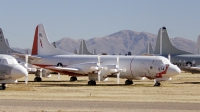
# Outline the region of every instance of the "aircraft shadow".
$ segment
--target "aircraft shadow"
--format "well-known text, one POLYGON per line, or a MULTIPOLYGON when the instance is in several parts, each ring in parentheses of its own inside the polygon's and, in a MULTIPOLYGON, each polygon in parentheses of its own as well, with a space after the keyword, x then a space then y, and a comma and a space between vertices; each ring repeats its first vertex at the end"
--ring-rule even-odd
MULTIPOLYGON (((44 82, 74 82, 72 81, 67 81, 69 80, 65 81, 64 80, 60 81, 59 80, 57 81, 41 81, 41 83, 44 82)), ((78 82, 85 82, 85 80, 77 80, 79 81, 75 81, 78 82)), ((27 81, 29 82, 33 82, 37 83, 38 82, 32 81, 27 81)), ((25 82, 23 81, 17 81, 20 82, 25 82)))
POLYGON ((184 82, 182 83, 171 83, 174 84, 200 84, 200 82, 184 82))

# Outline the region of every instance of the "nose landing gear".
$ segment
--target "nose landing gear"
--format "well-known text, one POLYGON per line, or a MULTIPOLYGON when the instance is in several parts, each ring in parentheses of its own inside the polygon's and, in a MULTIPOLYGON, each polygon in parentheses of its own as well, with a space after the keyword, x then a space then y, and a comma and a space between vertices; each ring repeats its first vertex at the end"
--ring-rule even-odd
POLYGON ((126 79, 128 80, 125 81, 125 85, 129 85, 133 84, 133 81, 131 80, 126 79))
POLYGON ((156 82, 154 86, 160 86, 162 84, 160 82, 156 82))

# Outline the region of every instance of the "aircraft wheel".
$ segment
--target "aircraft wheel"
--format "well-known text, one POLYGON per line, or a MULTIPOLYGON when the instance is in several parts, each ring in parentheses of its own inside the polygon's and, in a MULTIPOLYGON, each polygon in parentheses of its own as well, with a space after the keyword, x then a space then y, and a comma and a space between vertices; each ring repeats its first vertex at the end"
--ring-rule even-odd
POLYGON ((160 86, 162 84, 160 82, 156 82, 154 86, 160 86))
POLYGON ((90 80, 89 82, 88 80, 88 85, 92 86, 90 85, 96 85, 96 81, 90 80))
POLYGON ((70 81, 77 81, 77 77, 73 76, 71 78, 70 76, 70 81))
POLYGON ((6 88, 5 84, 2 84, 1 88, 2 86, 2 90, 5 90, 6 88))
POLYGON ((126 80, 125 83, 125 85, 129 85, 133 84, 133 81, 131 80, 126 80))
POLYGON ((36 82, 41 82, 42 80, 42 78, 40 77, 35 77, 34 80, 36 82))

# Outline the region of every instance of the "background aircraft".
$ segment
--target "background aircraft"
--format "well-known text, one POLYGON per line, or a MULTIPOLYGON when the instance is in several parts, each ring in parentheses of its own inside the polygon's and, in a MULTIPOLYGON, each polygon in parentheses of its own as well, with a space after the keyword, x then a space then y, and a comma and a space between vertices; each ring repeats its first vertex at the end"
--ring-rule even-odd
MULTIPOLYGON (((155 86, 160 86, 160 82, 163 81, 170 80, 172 76, 180 74, 180 69, 176 66, 170 63, 168 59, 160 56, 118 56, 112 55, 108 56, 86 55, 74 55, 69 52, 66 56, 66 52, 60 50, 51 45, 48 40, 46 35, 45 30, 42 24, 41 24, 36 27, 32 51, 32 55, 28 56, 31 64, 47 69, 64 74, 75 76, 88 76, 89 78, 88 85, 96 85, 96 80, 100 81, 104 80, 108 77, 117 77, 117 81, 119 84, 119 78, 126 78, 125 84, 133 84, 132 79, 142 79, 145 77, 151 79, 155 79, 155 86)), ((24 55, 20 54, 16 54, 16 55, 24 57, 24 55)))
POLYGON ((155 55, 159 55, 163 56, 168 57, 168 55, 170 55, 170 59, 171 63, 175 64, 176 65, 184 71, 194 73, 200 73, 200 55, 194 54, 181 50, 180 50, 173 46, 171 42, 170 41, 167 31, 165 27, 162 27, 161 29, 160 27, 157 38, 156 45, 154 53, 155 55))
POLYGON ((22 77, 26 76, 26 84, 28 80, 28 74, 27 69, 23 67, 23 66, 19 64, 15 58, 9 55, 0 54, 0 82, 2 85, 1 84, 1 89, 4 90, 6 89, 6 86, 4 86, 8 83, 17 83, 17 79, 22 77))

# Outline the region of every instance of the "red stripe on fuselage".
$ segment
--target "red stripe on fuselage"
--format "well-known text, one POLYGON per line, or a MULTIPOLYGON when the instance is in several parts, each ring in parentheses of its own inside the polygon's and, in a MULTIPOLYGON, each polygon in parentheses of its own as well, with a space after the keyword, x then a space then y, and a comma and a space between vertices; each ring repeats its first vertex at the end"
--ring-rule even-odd
MULTIPOLYGON (((75 73, 68 71, 64 71, 51 69, 47 69, 55 72, 58 72, 64 75, 75 76, 88 76, 88 74, 81 74, 75 73)), ((56 66, 54 65, 43 65, 37 64, 33 64, 33 65, 43 68, 50 66, 56 66)))
POLYGON ((162 74, 166 74, 167 70, 169 66, 170 65, 166 65, 166 69, 162 72, 156 74, 156 78, 162 78, 162 74))

